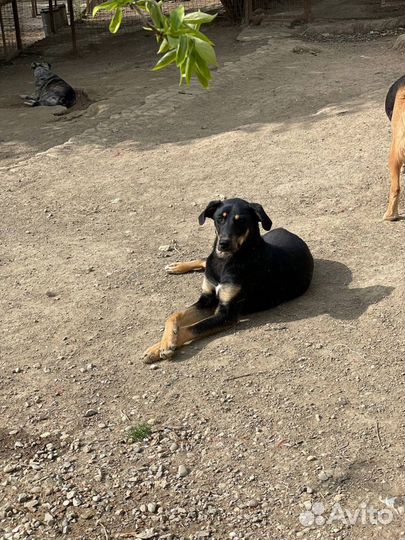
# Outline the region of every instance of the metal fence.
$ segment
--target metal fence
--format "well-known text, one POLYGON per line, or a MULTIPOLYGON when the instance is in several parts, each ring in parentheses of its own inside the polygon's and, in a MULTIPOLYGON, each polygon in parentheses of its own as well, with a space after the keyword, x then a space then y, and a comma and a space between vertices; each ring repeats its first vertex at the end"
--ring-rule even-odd
MULTIPOLYGON (((65 52, 79 50, 83 52, 89 44, 98 43, 108 35, 108 26, 111 16, 108 12, 100 11, 94 19, 92 15, 93 7, 105 0, 0 0, 0 61, 7 61, 36 43, 47 44, 58 47, 65 52)), ((184 5, 187 11, 203 10, 209 12, 224 9, 227 14, 236 21, 248 18, 255 10, 259 9, 275 17, 302 12, 304 0, 166 0, 164 4, 164 11, 169 12, 180 4, 184 5)), ((132 31, 142 25, 139 15, 128 7, 119 33, 132 31)), ((381 6, 396 4, 405 0, 374 0, 381 6)))

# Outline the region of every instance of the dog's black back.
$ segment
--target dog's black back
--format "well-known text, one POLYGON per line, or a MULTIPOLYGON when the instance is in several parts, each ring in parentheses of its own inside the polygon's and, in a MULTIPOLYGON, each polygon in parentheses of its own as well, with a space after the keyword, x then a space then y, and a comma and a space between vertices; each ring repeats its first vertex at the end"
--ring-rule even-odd
POLYGON ((401 86, 405 84, 405 76, 402 76, 396 81, 392 84, 388 91, 385 102, 385 111, 390 121, 391 121, 393 112, 396 95, 398 90, 401 86))

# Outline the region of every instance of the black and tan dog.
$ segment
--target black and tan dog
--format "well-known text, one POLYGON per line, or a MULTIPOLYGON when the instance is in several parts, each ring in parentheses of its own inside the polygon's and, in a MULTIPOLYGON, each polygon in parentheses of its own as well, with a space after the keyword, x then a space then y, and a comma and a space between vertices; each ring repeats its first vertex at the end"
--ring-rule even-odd
POLYGON ((71 108, 76 102, 76 94, 74 89, 65 81, 51 71, 51 65, 45 62, 41 63, 33 62, 31 66, 34 72, 36 91, 35 96, 22 95, 21 98, 24 99, 24 104, 30 106, 52 106, 61 105, 67 108, 71 108))
POLYGON ((198 301, 186 310, 174 313, 167 319, 162 339, 144 353, 144 360, 147 364, 172 357, 175 350, 187 343, 222 330, 236 324, 240 315, 268 309, 303 294, 309 286, 312 278, 314 262, 308 247, 299 237, 282 228, 276 229, 261 236, 259 226, 260 221, 265 230, 270 230, 272 223, 260 204, 246 202, 241 199, 230 199, 222 201, 212 201, 198 218, 201 226, 207 218, 213 218, 217 234, 212 252, 206 261, 200 260, 170 265, 166 270, 170 273, 178 274, 205 269, 201 295, 198 301))
POLYGON ((391 174, 390 192, 388 206, 384 219, 390 221, 395 221, 403 218, 398 211, 400 191, 400 179, 401 169, 405 161, 405 75, 396 81, 390 88, 387 94, 385 104, 385 110, 387 115, 391 122, 392 130, 392 139, 389 160, 389 166, 391 174))

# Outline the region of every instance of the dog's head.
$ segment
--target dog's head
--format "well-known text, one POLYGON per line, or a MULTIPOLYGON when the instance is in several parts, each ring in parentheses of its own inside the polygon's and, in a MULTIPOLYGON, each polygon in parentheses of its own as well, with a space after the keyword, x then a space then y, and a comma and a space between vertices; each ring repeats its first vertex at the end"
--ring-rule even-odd
POLYGON ((236 253, 250 238, 256 238, 259 234, 259 221, 265 230, 270 230, 272 225, 271 221, 260 204, 254 203, 250 203, 241 199, 228 199, 223 201, 211 201, 203 212, 199 215, 199 224, 202 225, 207 217, 213 219, 217 233, 216 252, 218 256, 223 257, 236 253))
POLYGON ((50 71, 51 67, 51 65, 47 62, 33 62, 32 64, 31 62, 31 68, 34 70, 34 74, 37 69, 48 71, 50 71))

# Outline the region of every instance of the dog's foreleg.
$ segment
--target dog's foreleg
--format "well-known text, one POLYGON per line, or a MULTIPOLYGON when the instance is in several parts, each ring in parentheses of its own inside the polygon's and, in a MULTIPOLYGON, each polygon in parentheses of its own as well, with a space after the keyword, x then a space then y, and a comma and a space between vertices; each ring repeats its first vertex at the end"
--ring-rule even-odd
POLYGON ((401 169, 404 164, 405 158, 405 87, 401 87, 398 91, 395 100, 391 124, 392 126, 392 141, 389 159, 389 167, 391 175, 389 199, 387 210, 383 219, 390 221, 401 219, 398 210, 400 191, 400 179, 401 169))
POLYGON ((33 99, 25 101, 24 100, 24 105, 32 107, 39 106, 40 104, 39 102, 33 99))
POLYGON ((384 216, 384 220, 390 221, 394 221, 399 219, 398 207, 399 202, 400 190, 400 175, 402 164, 395 155, 391 151, 389 166, 391 174, 391 178, 389 198, 387 210, 384 216))
POLYGON ((188 326, 182 326, 179 328, 176 345, 176 349, 187 343, 213 334, 230 327, 237 323, 239 314, 235 300, 240 291, 240 287, 233 285, 222 285, 219 294, 219 304, 214 314, 211 316, 188 326))
POLYGON ((150 363, 169 358, 172 356, 177 346, 177 339, 179 331, 181 327, 191 325, 208 317, 213 314, 218 303, 215 293, 215 287, 204 277, 202 294, 197 302, 185 310, 173 313, 166 321, 162 339, 157 343, 145 351, 143 358, 145 363, 150 363))
POLYGON ((206 266, 206 260, 193 260, 192 261, 173 263, 170 264, 165 267, 166 272, 170 274, 180 274, 192 272, 197 271, 201 271, 205 270, 206 266))

